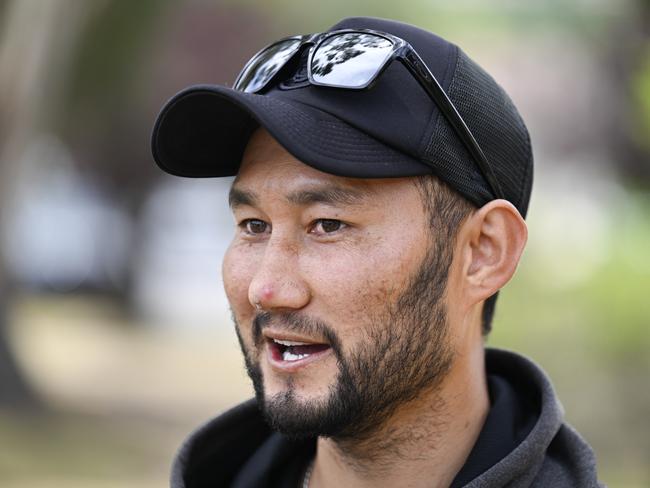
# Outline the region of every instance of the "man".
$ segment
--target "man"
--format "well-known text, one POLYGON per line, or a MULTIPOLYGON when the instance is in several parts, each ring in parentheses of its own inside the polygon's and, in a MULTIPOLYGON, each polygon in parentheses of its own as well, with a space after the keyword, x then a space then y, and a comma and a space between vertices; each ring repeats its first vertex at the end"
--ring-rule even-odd
POLYGON ((262 50, 247 64, 232 89, 215 86, 194 86, 175 96, 163 109, 153 130, 154 160, 171 174, 196 177, 237 175, 229 196, 238 229, 223 262, 223 278, 244 357, 257 396, 210 422, 192 435, 180 451, 173 468, 172 487, 289 487, 598 486, 593 451, 562 419, 562 410, 544 373, 530 361, 513 353, 484 348, 498 290, 512 277, 526 242, 525 216, 532 184, 532 154, 527 130, 512 102, 494 80, 452 43, 412 26, 383 19, 349 18, 332 27, 327 33, 286 39, 262 50))

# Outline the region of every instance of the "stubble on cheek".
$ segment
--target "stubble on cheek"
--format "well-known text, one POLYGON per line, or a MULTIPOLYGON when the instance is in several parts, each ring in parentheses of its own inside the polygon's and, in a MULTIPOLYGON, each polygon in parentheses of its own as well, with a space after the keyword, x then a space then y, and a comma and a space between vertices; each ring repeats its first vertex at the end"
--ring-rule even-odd
POLYGON ((350 352, 369 340, 375 328, 382 326, 381 317, 386 308, 387 304, 395 303, 400 295, 408 284, 406 278, 406 270, 401 265, 394 269, 388 269, 393 265, 381 259, 370 260, 363 268, 350 269, 346 272, 342 272, 341 276, 355 277, 342 283, 332 285, 332 290, 338 290, 332 309, 340 317, 342 327, 339 333, 346 351, 350 352))
POLYGON ((232 314, 231 315, 237 337, 242 353, 247 364, 257 362, 259 354, 253 342, 252 337, 251 329, 250 327, 243 331, 241 325, 243 322, 236 316, 235 312, 231 310, 232 314))
MULTIPOLYGON (((244 340, 243 334, 247 332, 242 330, 240 323, 233 311, 232 317, 237 337, 242 353, 245 368, 248 375, 252 382, 256 397, 259 404, 264 404, 264 399, 263 374, 260 363, 259 353, 252 340, 244 340)), ((247 337, 252 338, 251 327, 248 332, 247 337)))

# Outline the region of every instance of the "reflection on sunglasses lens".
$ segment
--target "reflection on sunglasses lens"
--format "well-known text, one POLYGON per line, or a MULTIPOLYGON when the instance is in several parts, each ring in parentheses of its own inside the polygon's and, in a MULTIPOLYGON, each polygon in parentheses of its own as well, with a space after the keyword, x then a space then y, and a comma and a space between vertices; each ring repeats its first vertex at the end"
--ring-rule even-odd
POLYGON ((285 64, 298 49, 301 43, 301 39, 289 39, 277 43, 269 47, 257 56, 250 66, 243 72, 234 88, 243 91, 253 93, 262 88, 285 64))
POLYGON ((311 69, 312 76, 315 82, 328 85, 352 88, 362 88, 370 83, 390 56, 394 47, 391 41, 378 35, 359 33, 346 33, 332 36, 326 39, 319 45, 312 58, 311 69))

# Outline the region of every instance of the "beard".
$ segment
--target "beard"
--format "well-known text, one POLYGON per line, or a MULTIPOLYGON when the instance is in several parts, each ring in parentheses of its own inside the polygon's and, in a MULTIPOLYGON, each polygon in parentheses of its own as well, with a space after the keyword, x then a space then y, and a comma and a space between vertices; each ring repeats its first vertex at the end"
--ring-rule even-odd
POLYGON ((408 281, 405 289, 393 303, 389 303, 381 310, 371 312, 362 342, 345 355, 335 329, 326 323, 306 316, 298 312, 274 313, 265 312, 257 314, 253 321, 253 339, 256 353, 263 348, 262 328, 271 321, 282 324, 285 329, 327 339, 337 360, 338 373, 325 398, 310 401, 298 400, 292 380, 288 378, 285 391, 267 398, 264 391, 263 376, 258 357, 245 347, 236 321, 236 331, 244 356, 247 372, 252 381, 258 405, 271 428, 293 439, 328 437, 341 441, 370 438, 374 432, 378 431, 400 406, 419 397, 426 392, 435 392, 451 367, 454 355, 449 343, 446 309, 443 301, 451 259, 450 251, 439 242, 434 242, 429 248, 417 271, 408 281))

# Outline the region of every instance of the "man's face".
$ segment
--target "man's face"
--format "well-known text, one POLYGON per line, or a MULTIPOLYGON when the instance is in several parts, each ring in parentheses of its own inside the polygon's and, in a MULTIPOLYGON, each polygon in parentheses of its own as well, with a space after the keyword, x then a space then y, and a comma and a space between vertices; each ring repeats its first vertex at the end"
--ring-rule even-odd
POLYGON ((259 401, 273 426, 286 434, 300 436, 358 437, 378 426, 401 404, 435 388, 448 370, 453 356, 449 342, 444 302, 445 281, 452 256, 432 238, 420 194, 411 178, 371 180, 338 177, 318 171, 296 160, 261 129, 251 138, 231 194, 231 204, 238 228, 223 262, 224 282, 249 372, 259 401))

